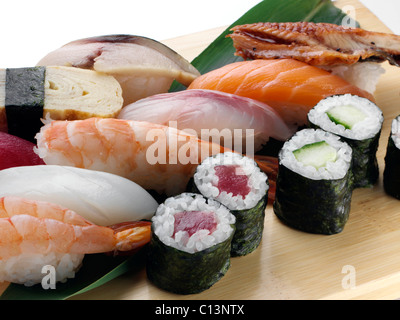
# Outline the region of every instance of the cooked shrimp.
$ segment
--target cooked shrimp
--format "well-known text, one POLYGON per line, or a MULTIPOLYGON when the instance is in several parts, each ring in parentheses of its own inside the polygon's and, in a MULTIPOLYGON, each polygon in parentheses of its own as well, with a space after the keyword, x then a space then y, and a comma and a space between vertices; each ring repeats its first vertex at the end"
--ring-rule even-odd
POLYGON ((151 238, 151 222, 147 221, 136 221, 132 222, 126 222, 118 224, 111 226, 114 231, 117 242, 116 246, 113 252, 113 254, 123 255, 127 254, 131 254, 135 252, 146 244, 150 242, 151 238))
POLYGON ((55 271, 56 281, 64 281, 75 276, 75 272, 79 269, 85 255, 91 253, 133 254, 150 240, 150 222, 127 223, 123 229, 118 228, 98 226, 86 220, 73 211, 48 202, 29 200, 14 196, 0 197, 0 282, 7 281, 30 286, 41 282, 43 278, 42 266, 52 266, 55 271))
POLYGON ((85 254, 115 251, 125 251, 140 247, 147 243, 150 238, 150 223, 143 222, 143 224, 130 223, 123 229, 124 233, 119 233, 123 230, 110 227, 97 226, 86 220, 73 211, 52 203, 41 201, 35 201, 13 196, 0 198, 0 260, 2 260, 25 253, 34 254, 46 254, 50 252, 85 254), (136 233, 136 237, 131 236, 136 233))
POLYGON ((65 165, 113 173, 128 178, 148 190, 154 190, 161 194, 171 195, 184 191, 190 178, 193 174, 196 167, 203 159, 213 154, 223 152, 224 148, 219 145, 200 140, 194 135, 169 127, 145 122, 110 118, 104 119, 94 118, 84 120, 68 121, 53 121, 43 126, 37 136, 37 154, 43 159, 46 164, 65 165))

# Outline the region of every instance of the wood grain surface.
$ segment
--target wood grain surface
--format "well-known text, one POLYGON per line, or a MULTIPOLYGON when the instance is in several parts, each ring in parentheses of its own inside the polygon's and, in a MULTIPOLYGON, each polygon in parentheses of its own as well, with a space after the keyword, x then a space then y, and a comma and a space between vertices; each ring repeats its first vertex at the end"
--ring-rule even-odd
MULTIPOLYGON (((232 258, 230 268, 226 275, 210 289, 199 294, 182 296, 160 290, 147 280, 145 269, 125 274, 110 282, 88 292, 74 297, 71 299, 150 299, 154 300, 163 299, 169 300, 178 299, 213 299, 217 300, 234 299, 251 299, 255 300, 268 299, 396 299, 400 297, 400 201, 385 195, 382 185, 382 175, 387 142, 392 119, 400 113, 400 69, 384 63, 385 73, 381 78, 375 94, 378 106, 382 109, 385 117, 377 156, 380 169, 380 178, 378 184, 370 189, 356 189, 353 194, 350 217, 342 233, 330 236, 309 234, 292 229, 281 223, 274 214, 270 205, 266 208, 265 228, 261 245, 257 250, 247 256, 232 258), (354 286, 346 288, 347 270, 355 271, 354 286)), ((163 41, 190 61, 224 30, 225 26, 190 35, 163 41)), ((341 0, 334 3, 340 8, 351 4, 356 10, 356 18, 364 29, 373 31, 392 32, 357 0, 341 0)), ((7 284, 0 284, 0 293, 5 289, 7 284)))

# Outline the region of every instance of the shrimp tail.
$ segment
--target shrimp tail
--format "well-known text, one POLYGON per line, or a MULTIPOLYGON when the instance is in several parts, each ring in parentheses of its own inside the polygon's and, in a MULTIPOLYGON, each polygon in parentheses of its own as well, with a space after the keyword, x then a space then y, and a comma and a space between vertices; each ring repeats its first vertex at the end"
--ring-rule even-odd
POLYGON ((116 224, 109 227, 114 230, 114 235, 116 239, 116 243, 115 247, 113 251, 108 253, 114 256, 119 255, 131 255, 136 253, 148 243, 150 242, 151 236, 151 221, 135 221, 125 222, 116 224))

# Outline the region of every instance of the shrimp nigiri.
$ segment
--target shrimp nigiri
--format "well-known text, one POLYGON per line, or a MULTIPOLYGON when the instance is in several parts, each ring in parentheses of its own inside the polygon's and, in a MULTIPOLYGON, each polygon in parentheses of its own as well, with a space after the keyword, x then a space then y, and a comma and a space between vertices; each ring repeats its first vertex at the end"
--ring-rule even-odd
POLYGON ((37 146, 36 151, 46 164, 71 166, 107 172, 119 175, 131 180, 147 190, 153 190, 161 194, 171 195, 180 193, 184 191, 190 178, 201 161, 212 154, 223 152, 224 148, 219 145, 200 140, 195 136, 174 128, 145 122, 110 118, 91 118, 86 120, 64 121, 53 121, 43 126, 37 136, 37 146))
POLYGON ((165 125, 175 122, 177 128, 184 131, 194 130, 200 138, 205 130, 209 131, 211 141, 217 141, 221 132, 225 131, 223 142, 224 147, 231 148, 238 142, 245 147, 250 133, 254 147, 257 152, 271 137, 280 141, 286 141, 294 132, 281 118, 274 109, 263 103, 252 99, 218 91, 210 90, 193 89, 155 95, 135 102, 123 108, 117 117, 123 119, 145 121, 165 125), (240 141, 236 141, 233 133, 236 129, 248 134, 241 135, 240 141))
POLYGON ((286 123, 300 126, 307 123, 307 114, 319 101, 328 96, 347 93, 360 96, 374 101, 373 95, 324 70, 293 59, 277 59, 273 60, 262 60, 242 61, 229 64, 204 74, 193 81, 187 89, 205 89, 216 90, 243 96, 264 102, 276 110, 286 123))
POLYGON ((24 284, 29 286, 40 282, 43 277, 41 271, 43 266, 50 265, 55 268, 57 281, 65 281, 75 275, 75 271, 80 267, 85 254, 132 250, 147 243, 150 238, 150 224, 138 226, 133 223, 132 231, 116 231, 111 227, 96 226, 73 211, 49 202, 30 200, 14 196, 0 197, 0 281, 7 281, 24 284))

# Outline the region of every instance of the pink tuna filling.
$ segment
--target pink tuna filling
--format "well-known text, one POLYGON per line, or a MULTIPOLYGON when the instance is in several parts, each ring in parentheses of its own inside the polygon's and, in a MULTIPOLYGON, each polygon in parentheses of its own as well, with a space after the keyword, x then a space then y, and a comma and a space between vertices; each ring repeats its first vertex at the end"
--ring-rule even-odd
POLYGON ((215 172, 218 178, 218 182, 217 187, 221 193, 224 191, 228 193, 232 193, 233 196, 240 196, 244 197, 249 194, 250 190, 249 184, 249 180, 248 176, 244 173, 242 168, 238 165, 220 165, 215 167, 215 172))
POLYGON ((198 231, 203 229, 208 230, 210 234, 214 232, 217 227, 217 223, 215 215, 213 212, 191 211, 182 211, 184 212, 179 212, 174 215, 175 220, 174 227, 174 232, 173 237, 179 231, 184 231, 188 232, 189 236, 191 236, 198 231))

